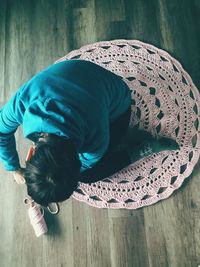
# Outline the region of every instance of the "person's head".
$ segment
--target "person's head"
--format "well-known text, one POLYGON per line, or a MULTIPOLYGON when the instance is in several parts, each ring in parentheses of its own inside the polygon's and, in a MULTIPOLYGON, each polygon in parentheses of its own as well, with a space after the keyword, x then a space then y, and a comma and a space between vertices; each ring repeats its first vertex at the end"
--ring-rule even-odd
POLYGON ((81 162, 79 159, 74 143, 69 139, 65 137, 62 137, 51 134, 48 134, 43 140, 38 142, 35 148, 34 153, 31 158, 30 161, 26 162, 26 166, 24 176, 26 182, 28 195, 37 203, 43 206, 47 206, 50 202, 58 202, 63 201, 69 198, 73 192, 78 186, 78 181, 80 177, 80 172, 81 162))

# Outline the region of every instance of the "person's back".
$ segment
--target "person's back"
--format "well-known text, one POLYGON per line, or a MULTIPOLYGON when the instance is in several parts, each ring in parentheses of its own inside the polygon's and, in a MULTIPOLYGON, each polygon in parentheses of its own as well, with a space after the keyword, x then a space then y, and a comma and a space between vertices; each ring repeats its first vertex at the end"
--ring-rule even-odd
MULTIPOLYGON (((94 164, 100 159, 108 147, 109 141, 109 123, 116 119, 118 116, 128 109, 131 100, 130 91, 127 85, 123 82, 122 78, 107 70, 91 62, 82 60, 69 60, 52 65, 40 73, 36 75, 19 89, 15 95, 1 110, 0 131, 5 134, 12 132, 22 123, 24 136, 35 142, 35 134, 42 132, 56 134, 56 135, 70 137, 75 143, 81 159, 85 168, 94 164)), ((9 164, 9 160, 6 156, 6 150, 1 152, 5 157, 4 162, 8 170, 14 170, 12 164, 14 161, 9 164)), ((15 168, 19 167, 15 160, 15 168)))

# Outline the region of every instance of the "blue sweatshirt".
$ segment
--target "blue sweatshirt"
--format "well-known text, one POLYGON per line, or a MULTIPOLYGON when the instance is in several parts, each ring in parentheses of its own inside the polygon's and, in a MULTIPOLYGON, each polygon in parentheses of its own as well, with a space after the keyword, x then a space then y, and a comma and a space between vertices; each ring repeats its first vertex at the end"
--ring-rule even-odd
POLYGON ((109 124, 113 121, 120 115, 127 110, 131 102, 131 97, 130 90, 121 77, 92 62, 81 60, 68 60, 50 66, 35 76, 30 80, 19 88, 15 94, 0 110, 0 158, 6 170, 11 171, 17 170, 20 166, 18 154, 16 150, 16 144, 14 135, 19 125, 22 125, 24 137, 34 142, 36 134, 43 132, 50 133, 71 138, 75 144, 82 164, 81 172, 88 168, 90 168, 101 159, 109 144, 109 124))

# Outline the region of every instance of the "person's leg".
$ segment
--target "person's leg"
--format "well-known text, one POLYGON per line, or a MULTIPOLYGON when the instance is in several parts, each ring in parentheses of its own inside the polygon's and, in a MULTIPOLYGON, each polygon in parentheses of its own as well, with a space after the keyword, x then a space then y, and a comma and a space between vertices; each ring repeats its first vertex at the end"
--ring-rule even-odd
POLYGON ((127 111, 126 111, 121 115, 114 121, 110 123, 110 141, 109 146, 107 150, 107 153, 109 153, 116 149, 116 148, 121 142, 123 137, 127 136, 126 135, 130 120, 131 112, 131 107, 129 107, 127 111))
POLYGON ((110 125, 110 143, 108 148, 106 152, 100 161, 92 168, 87 170, 82 173, 80 181, 87 183, 94 182, 105 178, 113 174, 127 166, 148 155, 162 151, 167 150, 174 150, 179 149, 178 144, 174 140, 167 138, 162 138, 158 139, 154 138, 151 134, 145 131, 137 129, 136 127, 130 129, 128 136, 125 141, 124 148, 123 150, 117 150, 117 145, 120 144, 121 140, 126 133, 128 128, 131 112, 130 108, 110 125))
POLYGON ((124 151, 119 151, 115 150, 117 146, 118 145, 125 134, 129 124, 131 112, 131 108, 130 108, 120 116, 113 122, 110 125, 110 141, 109 146, 103 157, 100 160, 100 161, 91 168, 85 171, 81 174, 81 178, 80 181, 83 182, 88 183, 97 181, 105 178, 113 174, 127 166, 131 163, 129 155, 127 151, 123 150, 124 151))

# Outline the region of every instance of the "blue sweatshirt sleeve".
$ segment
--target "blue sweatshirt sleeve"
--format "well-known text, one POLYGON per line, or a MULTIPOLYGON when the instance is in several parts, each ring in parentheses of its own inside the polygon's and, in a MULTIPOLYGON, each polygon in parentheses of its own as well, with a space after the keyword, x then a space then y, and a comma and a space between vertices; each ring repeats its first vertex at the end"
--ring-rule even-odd
POLYGON ((81 173, 88 169, 89 168, 91 168, 102 158, 103 154, 102 155, 94 156, 88 153, 82 153, 84 154, 79 154, 79 158, 82 164, 81 167, 80 171, 81 173))
POLYGON ((14 134, 20 124, 19 125, 18 119, 16 115, 16 110, 18 107, 17 98, 17 94, 15 94, 0 110, 0 156, 2 163, 6 169, 6 170, 10 171, 14 171, 18 169, 20 166, 18 154, 16 150, 16 143, 14 134))
POLYGON ((99 161, 103 156, 107 149, 109 145, 110 138, 109 129, 109 120, 106 120, 106 117, 104 120, 105 127, 103 127, 102 132, 102 134, 96 139, 95 146, 93 149, 93 151, 89 151, 88 153, 79 153, 79 157, 82 163, 81 169, 80 171, 81 173, 88 169, 88 168, 92 168, 93 166, 99 162, 99 161))

